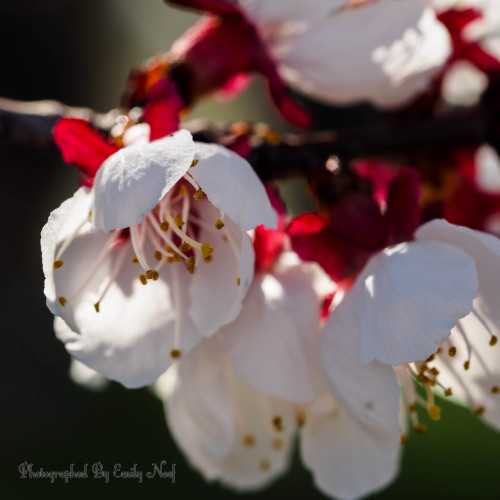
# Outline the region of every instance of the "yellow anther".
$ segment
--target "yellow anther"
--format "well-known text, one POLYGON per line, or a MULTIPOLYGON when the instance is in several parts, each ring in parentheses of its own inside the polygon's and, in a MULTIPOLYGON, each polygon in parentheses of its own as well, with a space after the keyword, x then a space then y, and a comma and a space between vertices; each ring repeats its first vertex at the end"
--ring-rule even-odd
POLYGON ((55 260, 53 264, 53 268, 56 269, 57 269, 63 266, 64 262, 63 260, 55 260))
POLYGON ((94 305, 94 307, 97 313, 101 312, 100 311, 100 302, 96 302, 94 305))
POLYGON ((496 336, 492 336, 490 340, 489 345, 492 346, 496 345, 496 344, 498 340, 498 338, 496 336))
POLYGON ((256 437, 252 434, 245 434, 242 439, 242 442, 244 446, 250 447, 254 446, 256 442, 256 437))
POLYGON ((167 232, 169 229, 169 223, 165 221, 164 221, 160 224, 160 228, 163 232, 167 232))
POLYGON ((469 370, 470 365, 470 361, 468 360, 466 360, 463 365, 464 366, 464 370, 467 370, 465 371, 469 370))
POLYGON ((146 285, 147 283, 147 279, 145 275, 143 274, 142 273, 139 277, 140 280, 143 285, 146 285))
POLYGON ((181 185, 179 188, 178 193, 180 196, 184 196, 188 195, 188 190, 186 186, 185 185, 181 185))
POLYGON ((61 306, 64 307, 67 303, 67 299, 65 297, 61 296, 59 298, 58 296, 58 301, 61 306))
POLYGON ((283 429, 283 424, 282 417, 280 416, 276 416, 272 418, 272 421, 271 421, 275 431, 277 432, 281 432, 283 429))
POLYGON ((444 392, 445 396, 451 396, 452 394, 452 389, 450 388, 446 388, 444 392))
POLYGON ((89 211, 88 214, 89 217, 93 216, 92 215, 92 211, 89 211))
POLYGON ((214 224, 214 227, 219 230, 223 228, 225 225, 223 221, 219 218, 219 220, 218 218, 214 224))
POLYGON ((150 280, 153 279, 154 271, 154 270, 149 269, 151 270, 146 271, 145 277, 150 280))
POLYGON ((195 261, 194 257, 189 257, 189 258, 185 260, 186 267, 188 271, 190 274, 194 274, 195 266, 195 261))
POLYGON ((191 245, 185 242, 184 242, 179 246, 179 250, 182 252, 188 252, 192 247, 191 245))
POLYGON ((280 450, 283 449, 284 445, 284 440, 278 437, 276 437, 272 439, 271 444, 272 448, 276 450, 280 450))
POLYGON ((134 263, 138 263, 139 262, 137 257, 135 254, 132 259, 133 264, 134 263))
POLYGON ((430 370, 433 375, 438 376, 440 372, 439 371, 437 368, 433 367, 430 370))
POLYGON ((164 248, 167 253, 174 254, 176 253, 174 249, 169 245, 165 245, 165 247, 164 248))
POLYGON ((167 263, 171 264, 172 263, 177 263, 182 261, 182 259, 180 255, 176 253, 175 252, 172 256, 167 258, 167 263))
POLYGON ((436 355, 432 354, 427 358, 426 363, 429 363, 433 361, 435 357, 435 356, 436 355))
POLYGON ((436 352, 436 354, 439 354, 437 355, 441 354, 442 350, 442 349, 443 348, 439 347, 436 352))
POLYGON ((416 405, 415 403, 411 403, 408 407, 408 411, 411 412, 415 412, 416 410, 416 405))
POLYGON ((210 255, 214 252, 214 250, 210 245, 209 243, 206 243, 201 245, 200 250, 204 258, 210 255))
POLYGON ((192 163, 190 167, 190 168, 194 167, 198 164, 199 160, 195 158, 193 158, 192 163))
POLYGON ((477 415, 481 415, 484 414, 485 410, 486 410, 484 406, 479 406, 474 409, 474 413, 477 415))
POLYGON ((161 252, 159 250, 155 250, 154 253, 154 257, 157 261, 161 261, 162 260, 162 256, 163 256, 161 252))
POLYGON ((437 406, 433 405, 428 408, 428 413, 431 419, 435 421, 440 420, 441 416, 440 414, 442 409, 437 406))
POLYGON ((456 348, 455 346, 451 346, 448 351, 448 353, 450 357, 454 357, 456 354, 456 348))
POLYGON ((269 460, 268 459, 264 459, 260 461, 259 466, 259 467, 262 472, 267 472, 271 468, 271 464, 269 460))
POLYGON ((400 443, 401 445, 405 445, 406 444, 408 440, 408 436, 404 434, 403 433, 400 437, 400 443))
POLYGON ((500 393, 500 387, 495 385, 491 389, 491 393, 496 394, 500 393))
POLYGON ((181 351, 178 349, 173 349, 170 354, 171 357, 175 359, 179 358, 181 355, 181 351))
POLYGON ((238 287, 239 286, 240 286, 241 281, 242 280, 238 277, 236 281, 238 287))
POLYGON ((425 425, 421 424, 416 424, 414 427, 415 432, 419 434, 422 434, 426 432, 427 431, 427 427, 425 425))
POLYGON ((211 255, 206 256, 208 257, 204 257, 204 261, 208 263, 212 262, 213 258, 213 256, 211 255))
POLYGON ((157 281, 159 279, 159 275, 158 271, 154 270, 153 275, 152 277, 153 281, 157 281))
POLYGON ((180 228, 185 224, 183 220, 181 215, 180 214, 176 214, 174 218, 174 219, 176 226, 180 228))
POLYGON ((196 200, 201 200, 203 198, 204 194, 204 192, 200 189, 199 189, 194 193, 193 198, 196 200))
POLYGON ((227 235, 225 234, 223 234, 222 237, 223 241, 228 242, 229 242, 229 239, 227 235))

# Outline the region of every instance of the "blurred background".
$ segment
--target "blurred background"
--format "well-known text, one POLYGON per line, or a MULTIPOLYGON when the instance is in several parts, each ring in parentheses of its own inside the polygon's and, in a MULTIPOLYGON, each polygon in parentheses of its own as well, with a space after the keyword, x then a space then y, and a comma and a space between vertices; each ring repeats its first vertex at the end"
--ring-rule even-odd
MULTIPOLYGON (((61 344, 55 338, 52 328, 53 317, 45 307, 38 235, 50 212, 76 190, 77 172, 34 150, 0 147, 2 223, 0 251, 5 288, 1 299, 2 381, 0 499, 61 498, 88 499, 92 494, 97 498, 247 498, 257 494, 241 495, 207 483, 187 464, 165 427, 162 405, 148 390, 126 390, 115 383, 103 392, 91 392, 72 383, 68 376, 69 358, 61 344), (21 479, 17 467, 25 461, 32 463, 35 470, 67 470, 72 463, 77 471, 100 460, 108 471, 118 462, 128 471, 134 464, 145 472, 162 460, 176 464, 176 483, 166 479, 145 480, 140 485, 136 479, 111 480, 109 485, 98 479, 70 480, 67 485, 60 478, 52 485, 48 479, 21 479)), ((167 7, 161 0, 88 0, 84 2, 16 0, 0 2, 0 69, 0 96, 23 100, 56 99, 68 104, 104 111, 117 106, 130 67, 166 49, 195 20, 196 16, 167 7)), ((371 499, 498 498, 500 435, 486 427, 466 410, 443 403, 442 421, 431 423, 422 418, 429 428, 425 435, 411 435, 405 447, 401 475, 391 487, 371 499)), ((195 116, 204 116, 214 120, 263 120, 281 129, 285 126, 275 115, 259 81, 255 81, 249 90, 229 106, 218 103, 205 104, 197 108, 195 116)), ((323 498, 314 488, 310 477, 295 456, 291 472, 268 489, 258 493, 260 498, 298 497, 323 498)))

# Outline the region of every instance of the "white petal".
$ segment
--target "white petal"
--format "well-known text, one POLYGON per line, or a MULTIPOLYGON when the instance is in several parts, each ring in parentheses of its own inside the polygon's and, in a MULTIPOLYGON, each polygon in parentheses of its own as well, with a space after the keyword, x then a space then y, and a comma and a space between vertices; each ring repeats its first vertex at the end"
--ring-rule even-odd
POLYGON ((352 288, 337 309, 337 316, 347 309, 350 316, 355 317, 359 339, 359 362, 364 363, 376 360, 393 366, 427 358, 442 344, 459 319, 470 312, 477 289, 477 277, 474 261, 465 253, 455 246, 433 241, 417 241, 388 248, 372 257, 352 288))
MULTIPOLYGON (((105 389, 108 385, 109 381, 97 372, 74 358, 72 358, 70 368, 70 378, 76 383, 90 390, 99 391, 105 389)), ((62 328, 67 327, 62 319, 57 316, 54 321, 61 322, 62 328)), ((55 329, 59 328, 56 325, 55 329)))
MULTIPOLYGON (((190 319, 188 313, 188 281, 184 279, 185 270, 175 266, 163 266, 158 281, 150 281, 146 286, 142 285, 138 277, 141 272, 139 265, 132 263, 133 249, 128 242, 108 254, 99 263, 99 256, 108 242, 109 235, 100 232, 90 233, 90 224, 86 223, 81 229, 77 237, 65 251, 63 257, 64 265, 56 270, 50 264, 54 257, 44 256, 47 279, 46 291, 49 305, 55 314, 62 317, 65 323, 58 322, 56 332, 70 354, 106 377, 120 382, 130 388, 149 384, 165 371, 173 360, 169 354, 174 348, 186 353, 202 338, 190 319), (94 307, 110 281, 112 272, 119 259, 123 259, 123 265, 100 302, 99 313, 94 307), (68 300, 64 308, 60 306, 56 297, 63 297, 68 300)), ((52 254, 63 244, 59 236, 68 235, 68 224, 74 231, 74 222, 78 219, 74 213, 62 207, 48 224, 43 238, 47 248, 54 247, 52 254), (53 231, 58 224, 60 230, 57 235, 53 231), (68 215, 67 220, 60 220, 63 215, 68 215)), ((153 253, 153 249, 146 245, 145 251, 153 253)))
POLYGON ((217 477, 220 466, 234 447, 236 438, 235 425, 233 417, 233 404, 230 383, 227 377, 227 361, 216 340, 202 342, 184 359, 165 374, 155 385, 163 393, 167 404, 166 414, 170 428, 179 445, 195 467, 201 471, 208 480, 217 477))
POLYGON ((145 144, 140 144, 124 148, 109 157, 98 170, 94 184, 94 203, 92 211, 92 224, 95 231, 102 230, 106 232, 116 228, 125 228, 139 224, 147 213, 152 210, 165 195, 188 170, 195 154, 195 147, 190 133, 185 130, 180 130, 170 136, 145 144))
POLYGON ((498 305, 500 278, 500 239, 492 235, 460 226, 453 225, 443 220, 434 220, 422 226, 415 234, 418 241, 438 241, 455 246, 470 256, 475 261, 479 283, 477 294, 477 298, 474 302, 474 308, 483 316, 488 318, 494 324, 500 324, 500 309, 498 305))
POLYGON ((319 344, 320 334, 319 323, 320 297, 315 293, 314 285, 318 271, 316 267, 305 264, 294 264, 277 270, 273 273, 258 273, 255 277, 244 301, 243 309, 236 320, 222 330, 223 343, 236 372, 241 378, 263 393, 298 403, 309 402, 325 390, 319 367, 319 344))
POLYGON ((45 279, 44 290, 47 300, 47 305, 49 309, 54 315, 61 315, 61 308, 57 298, 54 280, 54 261, 56 257, 56 252, 61 242, 69 238, 82 224, 89 227, 88 219, 88 215, 92 200, 92 196, 87 188, 81 187, 72 197, 62 203, 60 207, 53 211, 50 215, 47 223, 43 228, 41 234, 41 240, 42 262, 45 279))
POLYGON ((198 468, 207 479, 216 479, 237 489, 255 489, 261 487, 283 472, 287 465, 295 426, 292 406, 264 396, 252 389, 237 378, 221 348, 218 336, 202 341, 175 369, 175 381, 166 381, 167 417, 175 438, 194 466, 198 468), (276 430, 272 419, 280 417, 280 430, 276 430))
POLYGON ((400 444, 398 435, 379 439, 360 427, 330 398, 329 411, 310 412, 301 434, 301 451, 303 462, 312 472, 316 486, 324 493, 342 500, 356 499, 383 488, 393 480, 398 470, 400 444))
POLYGON ((219 145, 211 144, 196 143, 196 158, 200 161, 189 172, 205 193, 212 204, 227 214, 243 230, 250 230, 261 224, 271 228, 277 228, 277 215, 271 205, 263 185, 248 162, 235 153, 219 145))
POLYGON ((358 338, 357 327, 354 316, 349 316, 348 311, 341 311, 342 301, 331 313, 324 327, 323 339, 321 347, 322 362, 325 376, 332 394, 347 414, 373 435, 381 439, 389 439, 395 436, 399 436, 399 424, 398 419, 400 390, 393 368, 374 361, 368 364, 359 364, 357 360, 358 338))
POLYGON ((254 270, 254 250, 249 236, 227 217, 224 220, 225 227, 219 232, 212 227, 219 216, 218 211, 207 202, 199 201, 200 213, 205 221, 212 229, 202 228, 199 235, 199 241, 210 243, 214 250, 211 263, 200 260, 191 279, 190 292, 191 307, 189 312, 191 319, 203 335, 208 337, 214 334, 223 326, 233 321, 239 313, 242 307, 242 302, 252 281, 254 270))
POLYGON ((450 38, 445 28, 436 18, 431 8, 426 8, 420 0, 379 0, 359 7, 332 12, 309 24, 304 20, 305 26, 300 30, 273 33, 268 42, 275 59, 279 62, 281 75, 294 88, 324 102, 334 104, 346 104, 362 101, 369 101, 379 106, 388 107, 403 105, 425 89, 441 69, 451 52, 450 38))

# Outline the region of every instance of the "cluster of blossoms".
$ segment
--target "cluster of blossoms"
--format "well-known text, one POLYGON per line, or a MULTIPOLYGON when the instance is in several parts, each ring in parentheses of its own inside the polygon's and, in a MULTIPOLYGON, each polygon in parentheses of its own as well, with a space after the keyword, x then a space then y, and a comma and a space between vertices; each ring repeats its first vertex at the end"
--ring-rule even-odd
MULTIPOLYGON (((265 188, 248 161, 255 140, 250 127, 222 138, 219 143, 197 142, 179 119, 199 98, 217 90, 231 96, 243 89, 253 71, 266 77, 271 96, 281 115, 297 126, 312 127, 316 116, 296 100, 293 91, 329 106, 367 102, 403 126, 411 113, 434 117, 457 105, 471 106, 479 102, 498 79, 500 10, 496 0, 321 0, 312 5, 302 0, 174 0, 178 4, 208 12, 204 18, 174 44, 170 54, 153 59, 132 73, 124 100, 125 106, 109 131, 99 130, 83 119, 62 118, 54 128, 54 138, 65 161, 82 169, 82 187, 51 214, 41 236, 46 301, 55 318, 55 332, 75 360, 74 375, 95 383, 99 374, 129 387, 151 386, 164 402, 170 430, 189 460, 206 477, 239 489, 258 489, 285 471, 297 437, 301 455, 319 490, 338 499, 355 499, 386 486, 395 477, 409 422, 420 433, 419 407, 435 421, 441 417, 435 394, 461 399, 492 426, 500 429, 500 313, 496 303, 500 280, 500 163, 493 145, 454 145, 443 154, 328 159, 307 178, 318 210, 291 218, 274 185, 265 188)), ((263 135, 270 144, 279 142, 279 134, 263 135)))

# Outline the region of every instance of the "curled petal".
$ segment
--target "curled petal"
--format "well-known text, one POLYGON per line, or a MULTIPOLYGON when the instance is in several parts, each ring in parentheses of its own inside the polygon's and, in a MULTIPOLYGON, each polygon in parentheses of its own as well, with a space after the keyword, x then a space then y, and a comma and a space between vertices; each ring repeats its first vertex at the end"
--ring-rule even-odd
POLYGON ((372 258, 357 279, 355 284, 338 307, 336 316, 347 314, 352 316, 357 311, 363 311, 356 318, 356 326, 360 339, 359 358, 360 363, 368 363, 375 359, 383 363, 395 365, 427 358, 440 346, 460 319, 470 312, 478 285, 476 269, 473 259, 457 247, 439 242, 427 241, 400 244, 380 252, 372 258))
POLYGON ((274 229, 277 225, 277 215, 272 207, 263 185, 248 162, 235 153, 219 145, 211 144, 196 143, 196 157, 199 163, 188 171, 201 187, 211 203, 226 214, 244 230, 250 230, 261 224, 274 229))
POLYGON ((95 195, 92 213, 92 224, 95 231, 101 230, 106 232, 116 228, 124 228, 133 226, 141 223, 145 215, 154 208, 165 195, 188 170, 194 157, 195 149, 191 134, 185 130, 181 130, 172 135, 143 145, 131 146, 120 150, 109 158, 99 170, 95 180, 95 195))

